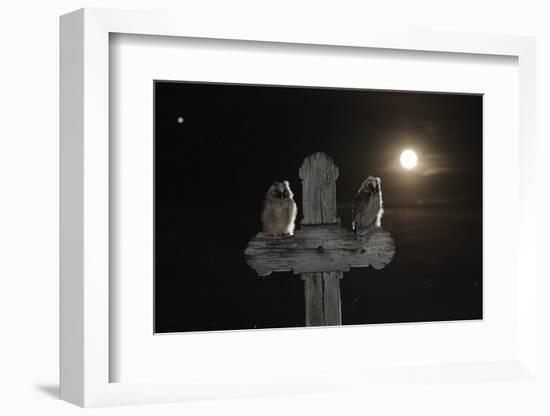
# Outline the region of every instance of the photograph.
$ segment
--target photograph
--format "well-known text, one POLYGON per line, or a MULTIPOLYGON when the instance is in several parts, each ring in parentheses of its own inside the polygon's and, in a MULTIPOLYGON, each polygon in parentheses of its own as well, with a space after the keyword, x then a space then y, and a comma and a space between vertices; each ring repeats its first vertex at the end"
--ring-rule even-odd
POLYGON ((154 147, 154 333, 173 333, 441 321, 483 320, 483 95, 443 92, 375 90, 310 86, 211 83, 176 80, 153 80, 154 147))

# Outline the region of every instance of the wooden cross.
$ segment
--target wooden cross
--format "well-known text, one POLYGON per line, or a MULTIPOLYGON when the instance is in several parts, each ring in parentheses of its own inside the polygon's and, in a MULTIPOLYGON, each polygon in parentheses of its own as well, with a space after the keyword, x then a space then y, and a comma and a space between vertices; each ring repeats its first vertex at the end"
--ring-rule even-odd
POLYGON ((375 269, 381 269, 393 259, 395 248, 393 239, 389 233, 380 228, 370 231, 365 238, 358 239, 354 233, 340 226, 340 220, 337 216, 336 193, 336 182, 339 172, 332 159, 323 153, 315 153, 305 159, 299 171, 299 175, 302 181, 303 192, 301 229, 297 230, 293 236, 270 236, 263 233, 257 234, 249 243, 245 251, 245 260, 261 276, 269 276, 272 272, 289 271, 299 274, 304 281, 306 326, 342 325, 340 290, 340 281, 344 271, 349 271, 351 267, 364 267, 371 266, 375 269))

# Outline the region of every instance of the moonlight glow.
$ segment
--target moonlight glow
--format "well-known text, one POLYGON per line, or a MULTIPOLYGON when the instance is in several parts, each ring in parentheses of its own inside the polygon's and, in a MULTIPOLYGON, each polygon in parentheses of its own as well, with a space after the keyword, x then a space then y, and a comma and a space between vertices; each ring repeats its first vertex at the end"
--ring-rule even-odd
POLYGON ((400 162, 403 168, 408 169, 412 169, 417 165, 417 161, 418 159, 416 154, 413 150, 407 149, 401 153, 400 160, 400 162))

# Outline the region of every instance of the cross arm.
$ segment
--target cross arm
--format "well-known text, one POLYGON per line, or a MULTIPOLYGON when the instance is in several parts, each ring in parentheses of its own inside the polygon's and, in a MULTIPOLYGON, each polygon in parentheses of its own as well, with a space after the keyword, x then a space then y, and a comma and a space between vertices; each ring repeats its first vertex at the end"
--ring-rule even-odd
POLYGON ((284 271, 291 271, 296 274, 319 272, 349 271, 350 268, 371 266, 376 269, 381 269, 392 260, 395 252, 395 244, 390 234, 382 229, 375 229, 362 241, 357 239, 354 234, 338 225, 312 225, 303 227, 292 236, 270 236, 263 233, 257 234, 249 243, 245 251, 246 262, 261 276, 267 276, 273 272, 284 271))

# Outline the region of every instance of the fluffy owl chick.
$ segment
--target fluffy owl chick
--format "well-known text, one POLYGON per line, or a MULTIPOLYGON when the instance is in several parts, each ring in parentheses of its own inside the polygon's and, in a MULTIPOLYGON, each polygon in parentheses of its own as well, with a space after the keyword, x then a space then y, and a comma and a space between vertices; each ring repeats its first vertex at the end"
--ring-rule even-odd
POLYGON ((383 206, 381 183, 381 179, 377 177, 369 176, 362 184, 353 203, 352 210, 352 226, 355 233, 362 236, 374 227, 381 227, 381 219, 384 211, 383 206))
POLYGON ((289 181, 275 182, 270 186, 264 201, 264 206, 261 218, 263 226, 263 232, 270 235, 291 235, 294 233, 295 221, 297 213, 297 207, 293 199, 293 194, 289 186, 289 181))

